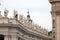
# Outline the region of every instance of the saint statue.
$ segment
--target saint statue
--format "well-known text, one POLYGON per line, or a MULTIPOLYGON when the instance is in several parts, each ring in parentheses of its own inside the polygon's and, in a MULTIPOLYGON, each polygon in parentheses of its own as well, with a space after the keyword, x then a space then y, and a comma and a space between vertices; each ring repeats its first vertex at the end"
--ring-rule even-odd
POLYGON ((4 16, 7 17, 9 11, 5 8, 4 12, 4 16))
POLYGON ((16 18, 18 18, 18 14, 16 10, 14 8, 14 18, 18 19, 16 18))

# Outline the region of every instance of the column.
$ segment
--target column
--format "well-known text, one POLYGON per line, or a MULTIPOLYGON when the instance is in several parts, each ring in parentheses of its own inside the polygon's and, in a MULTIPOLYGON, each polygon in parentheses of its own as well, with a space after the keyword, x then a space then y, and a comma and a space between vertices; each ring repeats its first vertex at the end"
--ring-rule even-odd
POLYGON ((11 36, 9 35, 5 35, 4 38, 4 40, 11 40, 11 36))
POLYGON ((11 40, 18 40, 18 37, 13 35, 11 36, 11 40))
POLYGON ((6 34, 4 37, 4 40, 8 40, 8 36, 6 34))

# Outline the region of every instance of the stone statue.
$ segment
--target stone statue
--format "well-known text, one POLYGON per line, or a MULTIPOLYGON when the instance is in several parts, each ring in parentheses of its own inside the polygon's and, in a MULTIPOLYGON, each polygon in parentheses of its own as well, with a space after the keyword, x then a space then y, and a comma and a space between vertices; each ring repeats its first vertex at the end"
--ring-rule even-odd
POLYGON ((18 19, 16 18, 18 18, 18 13, 14 8, 14 18, 18 19))
POLYGON ((19 17, 20 22, 23 22, 23 15, 20 14, 19 17))
POLYGON ((7 17, 9 11, 5 8, 4 12, 4 16, 7 17))

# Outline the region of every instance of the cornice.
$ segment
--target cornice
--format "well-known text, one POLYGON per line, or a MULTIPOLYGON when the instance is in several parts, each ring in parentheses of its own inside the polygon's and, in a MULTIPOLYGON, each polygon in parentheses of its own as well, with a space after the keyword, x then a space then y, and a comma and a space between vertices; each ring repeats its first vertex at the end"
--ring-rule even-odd
POLYGON ((49 35, 45 35, 44 37, 44 34, 41 34, 28 29, 29 28, 25 28, 27 27, 25 26, 21 24, 22 25, 16 24, 2 24, 4 23, 0 24, 0 27, 6 27, 4 28, 9 27, 7 28, 11 27, 9 28, 13 27, 11 28, 16 28, 18 29, 16 30, 21 29, 27 33, 30 34, 40 37, 43 37, 45 39, 49 39, 51 38, 47 36, 49 35))

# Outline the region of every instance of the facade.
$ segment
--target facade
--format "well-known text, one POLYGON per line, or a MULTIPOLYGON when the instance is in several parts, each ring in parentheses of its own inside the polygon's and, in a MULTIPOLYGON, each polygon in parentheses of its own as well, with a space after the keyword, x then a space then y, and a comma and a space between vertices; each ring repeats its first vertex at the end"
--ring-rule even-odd
MULTIPOLYGON (((0 12, 0 16, 0 40, 51 40, 51 38, 52 37, 48 36, 48 31, 46 29, 40 28, 42 27, 36 24, 32 23, 32 20, 31 19, 29 20, 25 19, 22 15, 19 15, 19 20, 18 17, 17 12, 18 11, 14 10, 14 16, 15 17, 11 18, 6 17, 8 16, 8 13, 9 11, 5 9, 4 11, 4 15, 3 17, 0 12)), ((28 17, 28 19, 31 17, 27 15, 28 17)))
POLYGON ((52 26, 53 24, 52 31, 52 40, 60 40, 60 0, 49 0, 50 4, 51 2, 52 8, 52 12, 51 10, 52 18, 52 23, 53 21, 52 26))

